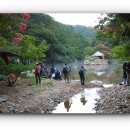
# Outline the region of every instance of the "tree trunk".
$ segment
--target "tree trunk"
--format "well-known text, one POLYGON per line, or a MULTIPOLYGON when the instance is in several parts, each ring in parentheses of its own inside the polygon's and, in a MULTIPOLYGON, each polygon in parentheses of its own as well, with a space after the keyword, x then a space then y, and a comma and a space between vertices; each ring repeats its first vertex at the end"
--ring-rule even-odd
POLYGON ((2 54, 1 56, 5 63, 8 65, 10 64, 9 60, 6 54, 2 54))

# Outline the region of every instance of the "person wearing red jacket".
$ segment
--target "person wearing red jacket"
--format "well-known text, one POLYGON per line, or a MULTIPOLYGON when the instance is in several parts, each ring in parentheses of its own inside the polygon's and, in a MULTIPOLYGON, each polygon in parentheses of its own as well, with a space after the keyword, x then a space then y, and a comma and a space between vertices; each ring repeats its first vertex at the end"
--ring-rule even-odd
POLYGON ((35 75, 36 83, 39 84, 37 83, 41 84, 41 66, 39 62, 36 62, 36 64, 34 69, 35 73, 34 71, 35 75))

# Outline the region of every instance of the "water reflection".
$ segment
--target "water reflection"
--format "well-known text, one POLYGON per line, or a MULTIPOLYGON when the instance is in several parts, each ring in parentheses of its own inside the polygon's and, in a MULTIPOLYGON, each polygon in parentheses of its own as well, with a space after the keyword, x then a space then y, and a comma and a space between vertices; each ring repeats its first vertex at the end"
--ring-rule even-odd
POLYGON ((113 84, 103 84, 103 87, 107 88, 112 87, 115 85, 113 84))
POLYGON ((93 88, 89 89, 84 89, 84 91, 75 95, 71 98, 65 101, 66 102, 61 102, 52 113, 69 113, 67 114, 72 113, 96 113, 95 109, 94 111, 95 103, 96 103, 95 99, 99 98, 98 93, 97 95, 97 90, 99 90, 99 88, 93 88))
POLYGON ((81 103, 83 103, 83 105, 85 105, 87 101, 83 95, 80 99, 81 103))
POLYGON ((106 72, 104 71, 100 72, 102 71, 96 71, 98 72, 93 72, 98 76, 100 76, 104 74, 106 72))
POLYGON ((67 110, 67 112, 68 112, 71 106, 72 102, 73 101, 69 99, 64 102, 64 106, 67 110))

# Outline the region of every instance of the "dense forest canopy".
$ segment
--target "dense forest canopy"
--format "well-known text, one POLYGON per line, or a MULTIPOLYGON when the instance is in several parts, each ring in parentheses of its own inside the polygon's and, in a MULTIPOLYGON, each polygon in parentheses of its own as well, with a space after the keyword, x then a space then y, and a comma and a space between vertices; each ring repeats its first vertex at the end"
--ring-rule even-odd
POLYGON ((76 58, 79 59, 83 59, 83 49, 87 46, 89 45, 89 41, 87 40, 88 36, 90 38, 93 34, 94 33, 92 28, 88 28, 84 27, 79 31, 84 30, 84 32, 85 36, 78 31, 74 30, 78 27, 76 27, 69 25, 65 25, 61 23, 55 21, 53 18, 46 14, 31 14, 23 16, 25 17, 29 17, 28 21, 22 18, 21 19, 22 14, 1 14, 1 38, 0 36, 1 43, 0 41, 1 48, 3 48, 7 50, 16 52, 17 53, 21 56, 21 60, 27 59, 34 60, 41 60, 52 63, 57 62, 61 62, 72 61, 76 58), (35 52, 38 55, 34 55, 35 52), (4 23, 4 28, 3 26, 4 23))
POLYGON ((99 24, 95 28, 78 25, 74 26, 70 25, 66 25, 56 21, 50 16, 46 14, 43 13, 39 14, 26 14, 23 19, 22 14, 0 14, 0 20, 1 18, 0 25, 1 30, 0 33, 1 37, 0 38, 0 43, 1 47, 10 51, 13 51, 20 55, 21 60, 29 59, 32 61, 41 60, 49 63, 62 62, 68 62, 72 61, 76 59, 84 59, 85 55, 89 55, 93 52, 107 48, 108 48, 109 52, 105 52, 107 56, 111 55, 111 48, 112 50, 112 55, 117 58, 119 57, 123 60, 127 60, 129 57, 129 42, 130 26, 129 21, 123 18, 118 14, 108 14, 103 18, 100 19, 99 24), (34 55, 34 53, 37 54, 38 55, 34 55), (26 18, 27 16, 27 20, 25 20, 26 18), (89 51, 92 50, 92 52, 89 51))
POLYGON ((32 36, 35 37, 36 41, 35 40, 35 45, 39 45, 42 40, 46 41, 46 42, 49 47, 48 51, 46 52, 46 56, 45 60, 48 62, 52 63, 59 62, 68 62, 72 61, 76 58, 77 59, 82 59, 84 58, 83 51, 85 47, 89 46, 91 41, 95 36, 96 33, 93 28, 89 27, 81 26, 76 26, 66 25, 59 22, 56 22, 53 18, 46 14, 30 14, 30 21, 29 19, 26 23, 30 26, 29 27, 24 33, 32 36), (90 40, 87 39, 92 39, 90 40))
POLYGON ((76 25, 74 26, 73 27, 74 31, 79 33, 83 35, 84 37, 88 38, 96 36, 96 32, 94 28, 90 27, 88 27, 81 25, 76 25))

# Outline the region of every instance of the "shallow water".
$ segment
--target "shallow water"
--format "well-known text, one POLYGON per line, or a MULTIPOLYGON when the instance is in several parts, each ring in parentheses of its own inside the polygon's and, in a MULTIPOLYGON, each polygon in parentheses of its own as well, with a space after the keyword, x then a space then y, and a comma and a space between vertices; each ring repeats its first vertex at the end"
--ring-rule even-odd
MULTIPOLYGON (((119 83, 121 81, 122 77, 121 67, 118 68, 118 63, 113 62, 113 64, 109 65, 95 65, 97 66, 84 65, 84 66, 86 70, 85 75, 86 82, 89 82, 93 80, 99 80, 104 81, 102 82, 106 84, 119 83)), ((70 78, 73 80, 78 80, 79 78, 79 70, 82 65, 83 65, 83 61, 75 61, 77 62, 72 62, 67 64, 71 67, 70 78)), ((64 64, 57 63, 56 65, 55 63, 55 66, 58 70, 62 72, 62 71, 64 64)), ((49 71, 50 69, 51 65, 47 65, 48 69, 49 71)))
POLYGON ((103 84, 103 87, 106 88, 113 87, 115 85, 113 84, 103 84))
POLYGON ((97 91, 101 88, 91 88, 89 89, 84 89, 84 91, 79 93, 75 95, 71 98, 65 101, 60 103, 55 109, 52 113, 58 114, 58 113, 62 114, 67 113, 69 114, 74 113, 78 114, 79 113, 84 113, 89 114, 96 113, 96 111, 94 109, 96 101, 97 100, 94 100, 99 98, 99 94, 98 96, 97 91))
MULTIPOLYGON (((99 88, 93 88, 87 89, 89 88, 82 90, 84 91, 75 95, 71 98, 65 101, 60 103, 55 109, 52 113, 68 114, 72 114, 76 113, 76 114, 80 113, 89 114, 96 113, 95 109, 94 111, 96 100, 94 100, 99 98, 97 91, 101 89, 101 87, 97 87, 99 88)), ((90 82, 93 80, 101 81, 103 83, 103 87, 105 88, 112 87, 114 84, 119 82, 120 80, 121 74, 119 70, 118 72, 117 64, 111 64, 113 65, 101 66, 103 65, 97 66, 87 66, 86 69, 85 78, 86 76, 86 82, 90 82)), ((80 67, 82 63, 83 62, 77 62, 79 63, 75 63, 71 64, 72 70, 71 75, 71 79, 75 80, 79 79, 79 77, 78 72, 80 67)))
POLYGON ((106 72, 104 71, 95 71, 94 73, 98 76, 100 76, 104 74, 106 72))

